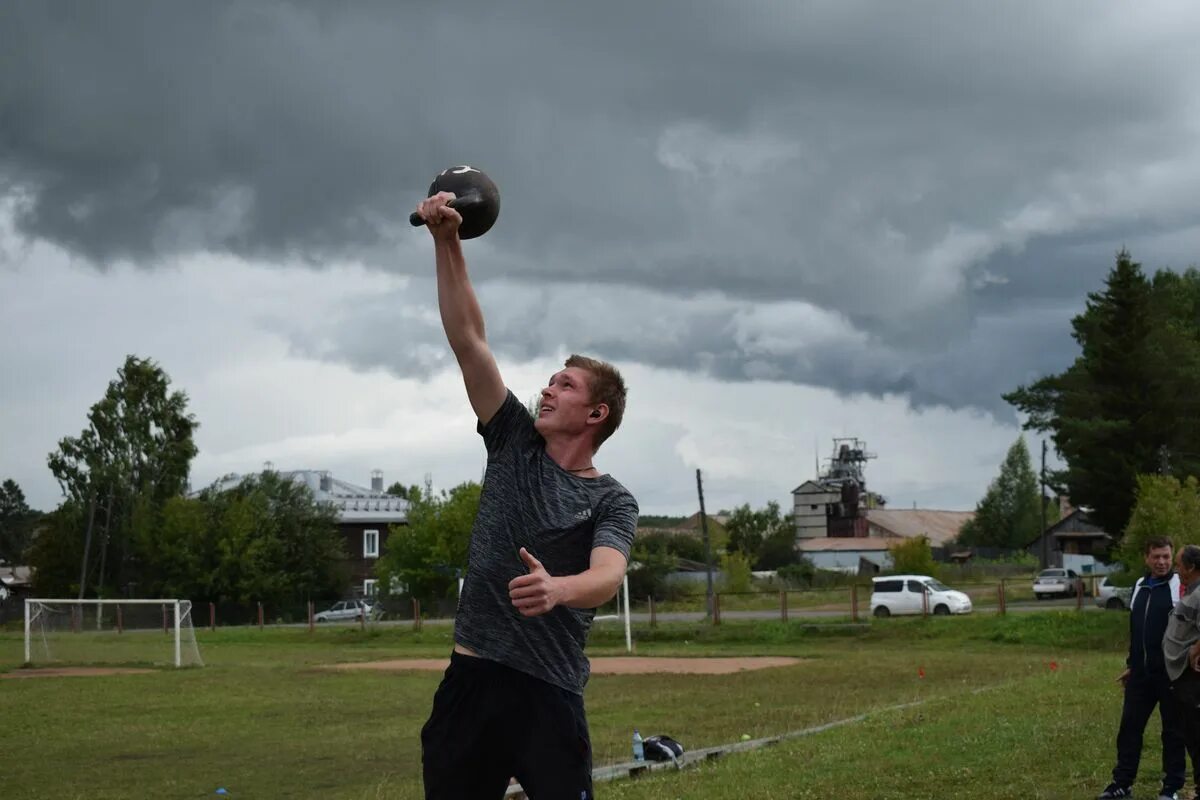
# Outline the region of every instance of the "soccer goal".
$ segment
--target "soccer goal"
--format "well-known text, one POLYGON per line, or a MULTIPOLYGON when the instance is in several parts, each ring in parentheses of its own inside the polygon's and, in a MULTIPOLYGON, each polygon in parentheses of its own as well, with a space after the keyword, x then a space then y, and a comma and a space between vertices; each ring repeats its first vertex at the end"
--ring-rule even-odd
POLYGON ((594 622, 614 620, 623 620, 627 653, 632 651, 632 644, 630 614, 628 574, 623 578, 622 589, 617 593, 615 613, 609 614, 597 614, 594 618, 594 622))
POLYGON ((25 664, 172 664, 177 667, 203 665, 193 627, 191 601, 175 599, 87 599, 29 598, 24 603, 25 664))

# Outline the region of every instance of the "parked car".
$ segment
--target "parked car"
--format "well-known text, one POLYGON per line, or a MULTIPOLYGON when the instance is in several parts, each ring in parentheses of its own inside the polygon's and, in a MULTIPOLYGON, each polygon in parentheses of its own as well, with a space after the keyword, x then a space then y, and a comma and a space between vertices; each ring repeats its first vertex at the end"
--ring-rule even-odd
POLYGON ((364 614, 371 615, 372 605, 362 600, 346 600, 334 603, 329 609, 317 613, 313 616, 316 622, 323 622, 343 620, 359 620, 364 614))
POLYGON ((1095 600, 1097 606, 1111 610, 1129 610, 1131 602, 1132 586, 1115 586, 1110 583, 1109 576, 1105 576, 1098 585, 1095 600))
POLYGON ((873 615, 877 617, 886 617, 894 615, 932 613, 937 615, 964 614, 972 612, 972 602, 965 593, 951 589, 932 577, 920 575, 897 575, 874 578, 870 603, 873 615))
POLYGON ((1035 578, 1032 587, 1035 596, 1038 600, 1059 597, 1073 597, 1084 591, 1084 581, 1074 570, 1061 568, 1052 568, 1041 571, 1035 578))

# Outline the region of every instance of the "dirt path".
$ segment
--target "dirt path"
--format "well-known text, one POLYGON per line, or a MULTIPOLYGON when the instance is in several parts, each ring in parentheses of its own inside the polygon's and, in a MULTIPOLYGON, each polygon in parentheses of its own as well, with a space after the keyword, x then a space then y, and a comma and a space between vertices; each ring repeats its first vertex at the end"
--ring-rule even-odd
POLYGON ((122 674, 139 674, 156 672, 156 670, 141 668, 91 667, 62 667, 60 668, 39 668, 15 670, 0 674, 0 679, 15 679, 61 677, 82 676, 98 676, 122 674))
MULTIPOLYGON (((611 674, 651 674, 656 673, 716 675, 791 665, 801 663, 802 659, 787 657, 674 658, 666 657, 599 657, 590 659, 592 675, 611 674)), ((405 671, 443 671, 448 664, 448 659, 399 659, 382 661, 330 664, 329 669, 344 670, 405 671)))

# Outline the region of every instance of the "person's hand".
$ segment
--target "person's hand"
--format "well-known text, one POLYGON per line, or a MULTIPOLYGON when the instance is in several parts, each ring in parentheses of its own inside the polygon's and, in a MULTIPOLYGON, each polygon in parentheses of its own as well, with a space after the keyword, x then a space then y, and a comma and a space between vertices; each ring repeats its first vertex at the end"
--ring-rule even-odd
POLYGON ((523 547, 519 552, 521 558, 530 572, 514 579, 509 584, 509 593, 512 604, 524 616, 531 617, 547 613, 560 603, 562 592, 561 581, 548 573, 542 564, 523 547))
POLYGON ((461 214, 447 204, 457 196, 449 192, 439 192, 425 199, 419 203, 416 212, 426 223, 428 229, 435 240, 449 241, 457 239, 459 227, 462 222, 461 214))
POLYGON ((1200 671, 1200 640, 1191 646, 1188 656, 1188 662, 1193 670, 1200 671))
POLYGON ((1128 681, 1131 675, 1131 669, 1127 667, 1118 677, 1116 680, 1123 688, 1127 686, 1128 681))

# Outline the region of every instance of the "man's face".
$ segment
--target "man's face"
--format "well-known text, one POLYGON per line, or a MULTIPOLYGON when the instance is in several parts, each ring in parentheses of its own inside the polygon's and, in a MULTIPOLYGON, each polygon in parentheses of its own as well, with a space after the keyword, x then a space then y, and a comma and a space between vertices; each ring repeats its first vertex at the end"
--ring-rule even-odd
POLYGON ((1145 557, 1145 562, 1152 576, 1158 578, 1164 577, 1171 571, 1172 563, 1172 549, 1169 545, 1164 547, 1153 548, 1148 551, 1145 557))
POLYGON ((1183 560, 1182 550, 1176 557, 1175 562, 1175 569, 1181 580, 1185 585, 1189 585, 1195 580, 1197 576, 1196 572, 1189 568, 1183 560))
POLYGON ((542 391, 535 427, 543 436, 553 433, 579 433, 587 429, 587 421, 595 406, 591 403, 587 371, 577 367, 568 367, 553 375, 548 384, 542 391))

